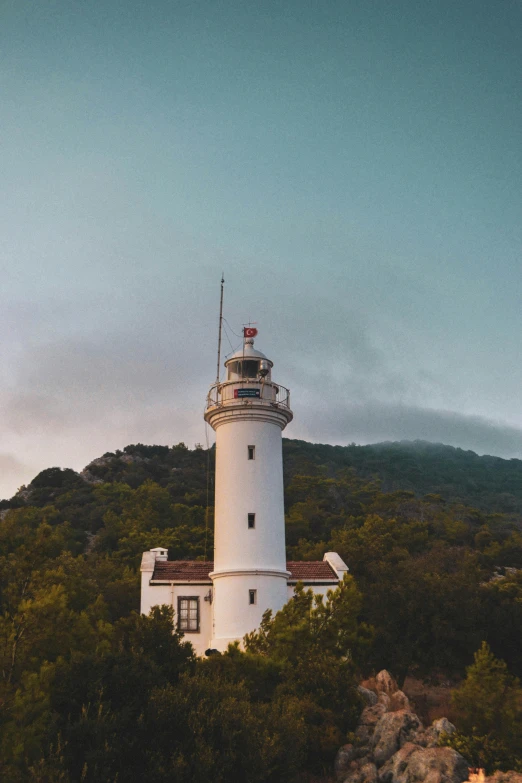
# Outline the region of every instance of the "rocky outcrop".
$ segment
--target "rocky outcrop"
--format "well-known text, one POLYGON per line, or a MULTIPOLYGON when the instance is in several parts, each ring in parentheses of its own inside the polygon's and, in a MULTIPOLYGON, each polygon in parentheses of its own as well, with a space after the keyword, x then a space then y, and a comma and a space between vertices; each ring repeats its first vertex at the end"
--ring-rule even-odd
POLYGON ((398 685, 394 679, 387 670, 383 670, 377 674, 375 678, 375 686, 378 693, 385 693, 390 696, 394 693, 398 691, 398 685))
POLYGON ((386 707, 381 703, 378 703, 373 706, 364 709, 359 720, 359 724, 355 732, 356 738, 361 746, 369 745, 374 732, 375 726, 386 711, 386 707))
MULTIPOLYGON (((334 771, 337 783, 461 783, 468 779, 468 762, 454 749, 437 746, 442 733, 452 734, 456 729, 445 717, 437 720, 425 729, 420 719, 412 710, 408 699, 388 672, 383 671, 360 687, 359 692, 366 705, 362 711, 353 742, 342 747, 337 754, 334 771)), ((518 780, 505 779, 487 783, 522 783, 518 780)))
POLYGON ((434 721, 430 727, 423 732, 417 733, 416 742, 421 746, 429 748, 438 746, 442 734, 446 734, 451 735, 456 731, 456 727, 446 718, 441 718, 434 721))
POLYGON ((379 779, 380 783, 390 783, 401 780, 408 766, 409 760, 412 754, 419 750, 419 746, 410 742, 406 742, 383 766, 379 772, 379 779))
POLYGON ((362 698, 364 702, 367 706, 373 706, 378 703, 378 699, 377 694, 373 691, 369 689, 362 686, 358 686, 357 690, 359 694, 362 698))
POLYGON ((380 719, 376 725, 370 745, 374 761, 379 767, 383 764, 401 748, 405 743, 414 741, 417 733, 422 732, 423 728, 419 718, 413 713, 402 710, 395 712, 387 712, 380 719))
POLYGON ((395 765, 393 770, 381 770, 379 777, 379 783, 452 783, 468 780, 468 762, 456 751, 449 747, 423 748, 413 745, 404 761, 395 765))

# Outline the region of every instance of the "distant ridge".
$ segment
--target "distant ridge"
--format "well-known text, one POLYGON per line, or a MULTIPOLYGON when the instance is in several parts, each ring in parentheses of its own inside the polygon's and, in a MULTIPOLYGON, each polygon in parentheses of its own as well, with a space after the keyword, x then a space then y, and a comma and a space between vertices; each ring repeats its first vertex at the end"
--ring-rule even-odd
POLYGON ((420 496, 428 494, 439 494, 445 499, 464 503, 490 511, 517 514, 522 513, 522 459, 505 459, 494 456, 479 456, 475 452, 447 445, 418 440, 414 441, 386 442, 361 446, 335 446, 324 444, 311 444, 304 441, 286 440, 283 447, 287 470, 293 473, 299 462, 317 467, 321 465, 330 472, 345 468, 353 469, 360 477, 380 479, 383 491, 409 490, 420 496))
MULTIPOLYGON (((340 471, 348 469, 363 478, 379 481, 384 492, 403 490, 414 492, 417 496, 436 494, 449 501, 460 502, 485 510, 517 515, 522 514, 522 460, 478 455, 474 452, 451 446, 419 440, 343 446, 310 443, 306 441, 283 439, 283 451, 286 482, 296 474, 324 474, 334 476, 340 471)), ((104 482, 124 482, 135 488, 149 479, 163 486, 179 484, 180 490, 202 495, 205 489, 206 451, 200 447, 190 450, 183 444, 172 446, 134 444, 116 452, 109 452, 94 460, 80 473, 68 469, 50 468, 37 475, 29 485, 11 499, 0 501, 0 509, 30 504, 44 505, 71 489, 104 482)))

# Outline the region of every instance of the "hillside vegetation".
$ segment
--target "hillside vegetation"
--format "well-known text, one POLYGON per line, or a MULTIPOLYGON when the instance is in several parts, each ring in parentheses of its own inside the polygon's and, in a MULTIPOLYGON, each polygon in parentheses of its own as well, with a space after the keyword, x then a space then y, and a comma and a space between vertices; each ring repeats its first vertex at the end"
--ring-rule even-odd
POLYGON ((323 770, 356 722, 358 703, 354 685, 357 677, 385 667, 398 675, 461 677, 483 642, 507 665, 511 677, 522 675, 522 461, 479 456, 449 447, 421 443, 336 447, 285 440, 284 449, 288 559, 321 559, 326 550, 338 551, 351 569, 346 585, 327 605, 315 605, 305 592, 274 625, 270 617, 245 654, 237 651, 208 661, 194 661, 189 644, 171 630, 171 609, 140 619, 138 566, 143 550, 167 545, 171 560, 212 557, 213 452, 197 448, 134 445, 94 461, 81 473, 55 467, 43 471, 13 498, 0 503, 0 682, 1 777, 8 781, 137 781, 153 776, 156 781, 243 780, 247 782, 289 779, 302 768, 323 770))

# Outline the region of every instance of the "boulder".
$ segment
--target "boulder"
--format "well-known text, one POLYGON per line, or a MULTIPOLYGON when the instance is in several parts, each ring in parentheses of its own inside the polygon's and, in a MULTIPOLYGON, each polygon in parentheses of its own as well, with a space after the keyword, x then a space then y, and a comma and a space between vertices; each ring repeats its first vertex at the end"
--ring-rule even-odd
POLYGON ((377 783, 377 769, 374 763, 368 762, 357 768, 359 769, 353 771, 344 779, 343 783, 377 783))
POLYGON ((427 747, 434 747, 438 746, 442 734, 446 734, 450 735, 456 732, 456 727, 447 718, 443 717, 433 722, 431 726, 427 729, 425 733, 428 738, 427 747))
POLYGON ((376 675, 375 680, 376 687, 378 692, 386 693, 390 696, 398 690, 398 685, 394 679, 387 670, 382 670, 376 675))
POLYGON ((405 693, 401 690, 397 690, 390 696, 389 711, 396 711, 401 709, 410 711, 411 709, 409 700, 405 693))
POLYGON ((356 729, 355 734, 356 740, 361 747, 365 748, 369 753, 369 747, 373 736, 374 726, 364 725, 359 725, 356 729))
POLYGON ((367 706, 374 706, 378 701, 377 694, 369 689, 362 686, 358 686, 357 690, 359 694, 362 698, 366 705, 367 706))
POLYGON ((386 711, 384 704, 376 704, 370 707, 367 707, 363 710, 359 720, 359 724, 355 732, 355 734, 359 742, 363 745, 370 742, 376 725, 386 711))
POLYGON ((362 712, 359 720, 359 724, 362 725, 374 727, 386 712, 386 707, 382 704, 379 703, 369 707, 364 708, 362 712))
POLYGON ((469 771, 468 762, 454 749, 446 747, 420 749, 412 753, 402 774, 394 780, 394 783, 461 783, 467 780, 469 771))
POLYGON ((389 695, 387 693, 381 692, 378 695, 378 702, 379 704, 383 704, 387 712, 389 710, 390 706, 391 699, 389 695))
POLYGON ((334 763, 334 773, 337 781, 343 781, 350 770, 350 764, 355 758, 355 750, 353 744, 345 744, 338 750, 334 763))
POLYGON ((395 753, 382 767, 379 772, 378 777, 379 783, 394 783, 401 778, 408 764, 409 757, 416 751, 420 749, 419 745, 407 741, 400 750, 395 753))
POLYGON ((459 753, 449 748, 422 748, 412 743, 406 743, 381 769, 378 776, 378 783, 461 783, 467 779, 468 771, 468 763, 459 753))
POLYGON ((422 730, 422 725, 418 717, 413 713, 403 710, 385 713, 376 724, 371 744, 373 753, 374 761, 379 768, 407 742, 414 740, 416 733, 422 730))
POLYGON ((415 742, 423 747, 431 748, 439 745, 440 738, 443 733, 450 735, 456 731, 456 727, 446 718, 443 717, 433 722, 431 726, 424 731, 419 731, 415 738, 415 742))

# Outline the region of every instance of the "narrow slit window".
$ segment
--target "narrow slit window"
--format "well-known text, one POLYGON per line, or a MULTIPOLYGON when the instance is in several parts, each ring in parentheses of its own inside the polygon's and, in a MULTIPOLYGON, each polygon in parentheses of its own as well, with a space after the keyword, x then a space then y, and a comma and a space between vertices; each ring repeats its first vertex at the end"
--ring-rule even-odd
POLYGON ((255 528, 255 513, 248 513, 248 528, 251 529, 255 528))
POLYGON ((255 447, 254 445, 250 445, 247 447, 248 451, 248 460, 254 460, 255 458, 255 447))
POLYGON ((257 590, 253 589, 249 589, 249 604, 254 606, 257 602, 257 590))

